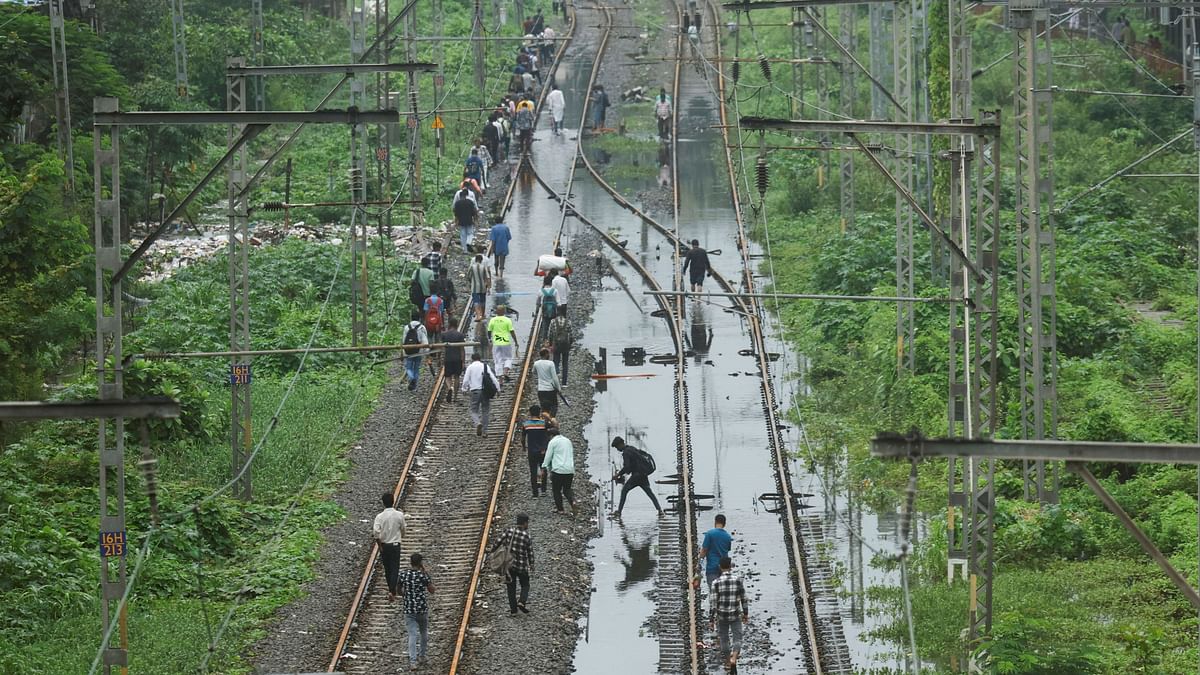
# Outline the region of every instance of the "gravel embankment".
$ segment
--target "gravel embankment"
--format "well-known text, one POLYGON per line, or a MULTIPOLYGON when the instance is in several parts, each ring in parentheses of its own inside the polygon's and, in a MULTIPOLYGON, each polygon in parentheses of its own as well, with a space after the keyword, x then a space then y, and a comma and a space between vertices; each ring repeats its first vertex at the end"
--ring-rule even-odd
MULTIPOLYGON (((588 540, 597 534, 596 488, 585 468, 588 449, 580 433, 594 409, 592 375, 594 359, 590 353, 578 348, 572 351, 566 391, 572 406, 560 406, 558 420, 563 433, 571 439, 575 449, 576 473, 573 485, 579 510, 577 517, 555 514, 552 495, 532 498, 525 455, 518 439, 508 464, 494 531, 500 532, 514 522, 517 512, 530 514, 530 531, 535 547, 536 570, 531 576, 530 613, 510 617, 503 578, 490 574, 482 581, 473 614, 471 634, 465 649, 464 673, 569 673, 579 631, 579 620, 586 612, 590 596, 592 571, 585 552, 588 540)), ((593 291, 599 288, 602 271, 591 253, 603 245, 597 235, 589 230, 570 241, 567 252, 572 260, 581 261, 571 275, 572 288, 569 317, 578 328, 588 325, 593 311, 593 291)), ((531 386, 522 407, 536 403, 535 387, 531 386)))
MULTIPOLYGON (((345 456, 350 465, 346 478, 331 498, 346 512, 346 518, 322 531, 323 542, 313 579, 304 584, 301 597, 279 609, 267 635, 251 648, 248 658, 259 673, 323 671, 328 664, 372 545, 371 523, 381 508, 380 494, 393 491, 418 422, 424 410, 433 381, 426 368, 416 392, 408 392, 402 365, 398 362, 389 371, 390 380, 378 399, 376 408, 364 425, 361 438, 347 450, 345 456)), ((464 293, 467 257, 457 251, 457 233, 456 229, 447 241, 453 242, 447 260, 458 291, 457 314, 470 293, 464 293)), ((498 166, 484 202, 488 209, 503 198, 507 183, 507 172, 503 166, 498 166)), ((484 240, 486 229, 477 230, 476 244, 484 240)))

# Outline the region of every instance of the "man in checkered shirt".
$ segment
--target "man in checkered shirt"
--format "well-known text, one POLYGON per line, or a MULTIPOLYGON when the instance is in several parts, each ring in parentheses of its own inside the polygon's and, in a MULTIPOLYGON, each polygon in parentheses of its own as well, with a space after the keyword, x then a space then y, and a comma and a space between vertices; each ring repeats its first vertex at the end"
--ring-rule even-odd
POLYGON ((511 544, 512 563, 506 575, 506 585, 511 615, 516 615, 518 611, 528 614, 527 604, 530 587, 530 574, 534 569, 534 556, 532 539, 528 532, 529 518, 527 514, 521 513, 516 516, 516 526, 508 528, 502 535, 491 553, 511 544), (521 587, 520 598, 518 603, 516 588, 518 581, 521 587))
POLYGON ((726 556, 721 558, 719 563, 720 575, 711 585, 710 598, 710 629, 717 629, 721 653, 726 656, 725 664, 731 674, 737 674, 737 662, 741 649, 743 623, 748 622, 748 601, 742 579, 733 573, 731 557, 726 556))

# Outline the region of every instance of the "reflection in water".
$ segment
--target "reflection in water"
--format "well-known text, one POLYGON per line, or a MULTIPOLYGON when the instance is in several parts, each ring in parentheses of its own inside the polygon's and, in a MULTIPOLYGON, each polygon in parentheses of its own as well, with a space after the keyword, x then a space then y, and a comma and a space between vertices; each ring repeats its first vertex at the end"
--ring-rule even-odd
POLYGON ((671 153, 669 143, 662 143, 659 148, 657 162, 659 166, 658 181, 659 187, 666 189, 671 188, 671 153))
POLYGON ((617 583, 617 590, 623 593, 641 582, 652 580, 658 563, 652 554, 652 548, 655 537, 655 527, 649 529, 641 532, 632 531, 628 528, 622 528, 622 537, 629 560, 623 560, 618 553, 614 555, 625 569, 625 578, 617 583))
POLYGON ((707 357, 713 338, 713 330, 707 322, 704 305, 696 301, 691 308, 690 334, 686 338, 688 346, 694 353, 694 362, 700 364, 707 357))

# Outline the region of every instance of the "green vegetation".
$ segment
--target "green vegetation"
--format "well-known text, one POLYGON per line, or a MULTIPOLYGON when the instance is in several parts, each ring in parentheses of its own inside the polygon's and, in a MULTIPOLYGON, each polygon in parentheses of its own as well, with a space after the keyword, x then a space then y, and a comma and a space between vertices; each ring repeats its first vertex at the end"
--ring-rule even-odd
MULTIPOLYGON (((129 608, 130 665, 135 672, 195 672, 226 612, 237 607, 211 661, 219 672, 249 672, 246 647, 265 634, 266 621, 310 579, 323 527, 345 516, 329 497, 346 469, 345 455, 386 381, 386 366, 369 357, 323 354, 256 358, 253 363, 254 501, 242 504, 224 493, 191 507, 230 480, 228 363, 226 359, 130 360, 124 371, 127 396, 167 395, 182 402, 182 418, 149 423, 146 436, 158 463, 158 509, 167 519, 153 530, 144 477, 138 467, 140 424, 126 424, 128 564, 141 565, 129 608), (147 556, 138 553, 150 532, 147 556)), ((170 17, 161 4, 116 0, 99 4, 100 33, 71 15, 67 24, 75 166, 65 167, 55 151, 54 96, 46 9, 0 4, 0 128, 0 397, 6 400, 95 398, 92 241, 91 116, 92 96, 118 96, 122 110, 221 109, 225 104, 225 57, 249 52, 250 6, 203 0, 187 4, 190 99, 179 99, 174 80, 170 17), (76 190, 66 191, 66 173, 73 172, 76 190)), ((0 672, 86 673, 99 646, 97 433, 94 421, 0 424, 0 603, 0 672)), ((252 347, 266 349, 350 344, 348 246, 287 241, 254 250, 250 257, 252 347)), ((229 346, 227 261, 219 255, 184 268, 162 283, 126 282, 125 354, 223 350, 229 346)), ((192 188, 225 149, 226 128, 160 127, 122 130, 122 227, 158 219, 158 191, 171 206, 192 188)), ((349 59, 344 3, 331 0, 265 0, 266 64, 343 62, 349 59)), ((287 155, 293 160, 291 199, 296 202, 344 200, 348 197, 346 128, 306 129, 287 155)), ((445 157, 437 159, 429 118, 419 122, 425 156, 423 183, 427 220, 434 226, 451 214, 444 198, 485 113, 446 113, 445 157)), ((391 240, 371 238, 372 341, 398 343, 396 314, 407 310, 404 262, 391 255, 391 240)), ((473 108, 497 101, 511 69, 509 48, 487 50, 487 93, 474 90, 469 44, 447 44, 445 108, 473 108)), ((312 109, 338 79, 283 77, 267 81, 268 109, 312 109)), ((398 124, 393 147, 391 192, 381 188, 376 161, 368 162, 368 199, 407 196, 407 130, 398 124)), ((218 177, 183 220, 223 226, 224 181, 218 177)), ((284 198, 282 160, 255 192, 253 205, 284 198)), ((348 223, 347 207, 293 210, 292 220, 348 223)), ((265 159, 289 130, 267 130, 249 146, 252 164, 265 159)), ((469 5, 446 4, 446 33, 469 34, 469 5)), ((421 75, 421 111, 435 107, 429 75, 421 75)), ((418 30, 431 34, 429 11, 421 9, 418 30)), ((372 207, 367 216, 375 233, 383 207, 372 207)), ((432 60, 429 43, 421 43, 415 60, 432 60)), ((327 106, 347 105, 345 88, 327 106)), ((391 88, 404 90, 404 76, 392 79, 391 88)), ((408 223, 405 211, 395 211, 392 221, 408 223)), ((391 60, 405 60, 397 43, 391 60)))
MULTIPOLYGON (((997 471, 995 626, 987 645, 965 645, 967 589, 965 582, 945 583, 945 462, 927 461, 921 465, 918 502, 931 528, 911 562, 917 641, 925 660, 947 670, 952 659, 984 646, 994 673, 1174 673, 1195 671, 1197 618, 1191 608, 1088 489, 1070 474, 1063 473, 1060 505, 1041 508, 1023 501, 1019 463, 1000 462, 997 471)), ((1194 182, 1143 179, 1112 182, 1057 215, 1059 438, 1113 441, 1194 442, 1196 431, 1196 202, 1194 182)), ((782 306, 780 319, 798 351, 809 357, 812 393, 799 404, 814 449, 809 464, 844 469, 838 480, 878 509, 897 508, 909 467, 870 458, 866 441, 880 430, 946 434, 947 315, 944 305, 917 304, 916 368, 913 374, 896 373, 895 306, 887 303, 791 303, 782 306)), ((821 186, 819 153, 777 152, 770 154, 771 182, 766 205, 769 226, 754 233, 774 254, 763 270, 774 275, 774 287, 785 292, 891 295, 895 294, 893 192, 865 162, 856 162, 858 218, 842 232, 836 179, 821 186)), ((1190 125, 1190 101, 1059 93, 1054 98, 1056 196, 1060 205, 1190 125)), ((1196 469, 1149 465, 1093 465, 1091 469, 1186 576, 1196 583, 1196 469)), ((1004 126, 1000 327, 999 437, 1019 438, 1017 348, 1011 123, 1004 126)), ((1056 85, 1067 89, 1165 92, 1112 45, 1055 35, 1055 59, 1085 66, 1055 68, 1056 85)), ((1001 58, 1013 45, 998 9, 973 16, 976 66, 1001 58)), ((1003 62, 975 79, 975 107, 1000 109, 1011 120, 1012 64, 1003 62)), ((907 645, 900 593, 879 587, 871 592, 886 625, 876 637, 907 645)), ((917 294, 946 296, 943 261, 930 255, 927 236, 918 236, 917 294)), ((935 116, 948 113, 944 38, 932 44, 930 89, 935 116)), ((1183 143, 1140 168, 1146 173, 1192 173, 1195 161, 1190 145, 1183 143)), ((775 55, 789 52, 788 32, 758 28, 752 42, 755 51, 775 55)), ((766 89, 741 109, 768 116, 788 110, 782 93, 766 89)), ((756 69, 743 68, 740 83, 748 91, 767 84, 756 69)), ((945 167, 935 169, 935 205, 945 202, 945 167)), ((944 6, 931 15, 931 35, 946 35, 944 6)), ((755 23, 786 22, 786 14, 755 13, 755 23)), ((806 140, 768 134, 768 143, 797 144, 806 140)), ((788 89, 787 72, 775 73, 775 85, 788 89)), ((868 100, 866 86, 859 77, 858 101, 868 100)), ((859 20, 860 44, 866 44, 866 21, 859 20)), ((817 104, 811 84, 805 97, 817 104)))

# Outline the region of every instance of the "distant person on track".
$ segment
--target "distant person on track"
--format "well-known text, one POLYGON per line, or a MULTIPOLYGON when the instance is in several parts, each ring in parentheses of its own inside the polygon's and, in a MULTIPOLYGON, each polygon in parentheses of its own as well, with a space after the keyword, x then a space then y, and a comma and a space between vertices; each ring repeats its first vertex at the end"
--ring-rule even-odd
POLYGON ((721 574, 720 567, 720 560, 729 556, 732 545, 732 537, 725 528, 726 524, 726 516, 722 514, 717 514, 714 519, 714 527, 705 532, 701 545, 699 556, 705 567, 706 584, 711 586, 712 582, 721 574))
POLYGON ((648 461, 646 457, 647 453, 633 446, 626 444, 623 438, 617 437, 612 440, 612 446, 622 453, 623 467, 613 476, 613 480, 620 480, 623 476, 628 476, 623 485, 618 506, 612 515, 616 518, 620 517, 628 494, 634 487, 640 487, 647 495, 656 509, 657 514, 661 517, 665 514, 649 484, 649 476, 655 469, 652 458, 648 461))
POLYGON ((561 274, 556 271, 552 278, 552 285, 555 292, 557 307, 556 316, 565 316, 567 312, 567 308, 570 295, 570 288, 567 275, 561 274))
POLYGON ((399 591, 400 561, 402 540, 406 527, 406 521, 403 513, 394 507, 394 495, 390 492, 386 492, 381 495, 384 508, 375 518, 373 524, 373 535, 380 548, 380 555, 386 578, 389 602, 394 602, 399 591))
POLYGON ((748 622, 748 599, 742 579, 732 571, 732 560, 727 556, 719 560, 720 576, 712 583, 710 597, 710 630, 717 630, 720 652, 725 659, 725 666, 732 675, 737 674, 737 661, 741 653, 743 624, 748 622))
POLYGON ((547 430, 548 426, 546 421, 542 416, 542 410, 539 405, 534 405, 529 408, 529 417, 521 423, 523 443, 527 452, 527 456, 530 473, 532 495, 535 499, 546 492, 545 482, 539 480, 541 466, 545 456, 548 442, 547 430))
POLYGON ((487 293, 490 288, 492 279, 490 268, 485 262, 482 254, 476 254, 474 262, 469 266, 467 274, 470 288, 472 306, 474 310, 476 322, 483 322, 487 293))
POLYGON ((529 152, 533 138, 533 129, 535 121, 535 111, 533 102, 526 96, 518 103, 514 117, 514 127, 518 132, 520 143, 520 153, 524 154, 529 152))
POLYGON ((411 319, 407 327, 403 338, 404 350, 406 354, 405 361, 405 368, 409 391, 415 391, 417 387, 424 346, 429 344, 427 329, 423 323, 421 312, 415 310, 410 314, 411 319))
POLYGON ((575 469, 574 453, 571 441, 560 433, 557 427, 550 427, 547 432, 549 440, 545 457, 542 466, 548 472, 557 513, 566 513, 563 509, 563 500, 564 494, 571 507, 572 516, 576 510, 572 486, 575 469))
POLYGON ((457 192, 452 208, 460 237, 460 245, 464 253, 471 253, 471 241, 474 233, 476 216, 480 212, 477 204, 471 196, 471 192, 469 188, 464 187, 457 192))
POLYGON ((491 401, 500 389, 500 384, 491 368, 481 360, 479 353, 475 352, 471 356, 472 361, 465 371, 462 378, 461 391, 469 394, 470 400, 470 415, 476 426, 477 437, 486 434, 489 421, 491 401), (494 393, 488 395, 489 390, 494 393))
POLYGON ((540 358, 533 363, 533 368, 537 378, 537 394, 541 409, 546 411, 556 416, 558 409, 558 398, 562 390, 562 386, 559 380, 549 349, 543 348, 539 353, 540 358))
POLYGON ((593 129, 598 132, 605 127, 607 109, 610 105, 610 100, 602 85, 596 85, 593 90, 591 106, 593 114, 593 129))
MULTIPOLYGON (((464 368, 465 347, 445 347, 443 353, 443 363, 446 382, 446 402, 456 401, 458 390, 461 385, 461 378, 464 368)), ((458 330, 456 326, 452 326, 442 333, 442 341, 448 343, 459 343, 467 341, 465 334, 458 330)))
POLYGON ((530 587, 530 573, 534 571, 535 563, 533 542, 528 532, 529 518, 527 514, 521 513, 516 516, 516 525, 507 529, 501 536, 489 553, 493 554, 506 546, 511 554, 511 564, 505 576, 510 616, 514 616, 519 612, 529 614, 527 606, 530 587), (515 590, 519 581, 521 588, 519 601, 515 590))
POLYGON ((707 252, 701 248, 697 239, 691 241, 692 248, 686 252, 682 272, 689 272, 690 267, 689 281, 692 292, 698 293, 703 291, 703 284, 705 276, 711 276, 711 268, 707 252))
POLYGON ((508 318, 506 305, 500 304, 496 308, 496 315, 490 319, 487 325, 487 332, 493 348, 493 361, 501 371, 506 382, 510 380, 510 372, 513 366, 515 351, 519 347, 512 320, 508 318))
POLYGON ((483 140, 494 162, 500 160, 500 144, 502 132, 500 127, 497 123, 500 114, 494 112, 489 115, 488 120, 482 131, 483 140))
POLYGON ((457 295, 456 288, 449 275, 449 270, 444 267, 440 270, 438 279, 435 280, 432 290, 444 300, 445 304, 445 312, 448 317, 452 316, 456 305, 457 295))
POLYGON ((565 99, 563 93, 557 84, 551 84, 551 90, 546 97, 545 102, 549 109, 551 115, 552 127, 552 131, 554 135, 561 135, 565 110, 565 99))
POLYGON ((661 140, 669 140, 671 133, 672 104, 671 97, 667 95, 664 88, 660 88, 660 93, 654 100, 655 112, 658 128, 658 135, 661 140))
POLYGON ((505 261, 509 253, 509 244, 512 239, 510 228, 504 223, 502 215, 498 214, 494 216, 494 223, 489 232, 489 239, 493 245, 493 252, 495 259, 495 266, 497 277, 503 277, 505 266, 505 261))
POLYGON ((429 575, 423 565, 423 556, 418 553, 413 553, 410 560, 410 568, 401 573, 399 579, 399 586, 403 599, 403 607, 408 638, 408 655, 411 670, 416 671, 425 662, 428 646, 428 601, 427 594, 435 592, 435 588, 429 575))
POLYGON ((482 188, 486 187, 485 175, 486 169, 484 162, 477 149, 473 148, 465 163, 463 174, 463 178, 473 180, 482 188))
POLYGON ((548 67, 552 64, 555 52, 555 41, 556 33, 550 26, 546 26, 541 34, 540 55, 540 61, 548 67))
POLYGON ((558 371, 560 382, 565 385, 568 380, 568 369, 569 357, 572 345, 572 339, 571 328, 564 314, 560 312, 550 323, 547 336, 553 353, 553 361, 558 371))

